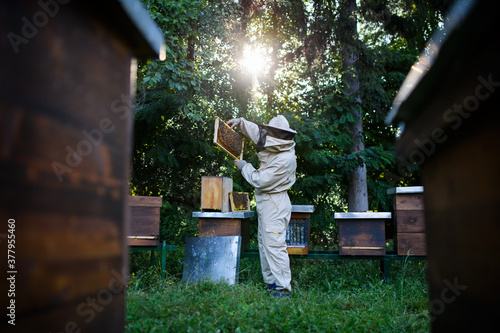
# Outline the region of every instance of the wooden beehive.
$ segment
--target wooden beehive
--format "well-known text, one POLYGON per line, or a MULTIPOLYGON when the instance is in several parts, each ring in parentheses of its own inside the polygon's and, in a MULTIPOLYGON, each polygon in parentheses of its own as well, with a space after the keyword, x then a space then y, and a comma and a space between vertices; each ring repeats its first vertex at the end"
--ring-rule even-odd
POLYGON ((241 236, 242 250, 246 250, 249 246, 250 225, 249 218, 253 216, 253 212, 250 211, 242 212, 193 212, 193 217, 199 218, 199 237, 237 236, 241 236))
POLYGON ((223 177, 211 177, 206 176, 202 177, 201 192, 201 211, 209 211, 230 212, 229 193, 233 191, 233 181, 231 178, 223 177))
POLYGON ((500 274, 498 237, 500 233, 499 213, 500 199, 500 174, 498 170, 500 163, 500 112, 500 61, 500 25, 498 21, 500 2, 479 0, 471 2, 458 2, 452 17, 447 18, 443 33, 432 40, 431 47, 434 51, 426 54, 415 64, 401 88, 387 121, 395 125, 405 123, 404 129, 396 143, 396 159, 401 175, 413 164, 418 164, 421 168, 424 190, 428 279, 429 315, 432 332, 493 332, 499 328, 499 309, 500 289, 498 285, 500 274))
POLYGON ((391 218, 391 213, 381 212, 352 212, 347 213, 335 213, 334 218, 339 222, 339 255, 386 255, 385 236, 385 221, 391 218))
MULTIPOLYGON (((39 1, 18 0, 0 2, 0 27, 4 40, 0 45, 3 64, 0 85, 0 189, 0 217, 6 234, 8 219, 15 219, 15 264, 10 269, 16 272, 15 293, 10 300, 15 300, 15 326, 7 323, 8 317, 4 314, 0 328, 1 332, 123 332, 125 325, 125 289, 127 285, 128 248, 126 240, 129 217, 127 203, 133 120, 131 81, 131 61, 133 57, 158 57, 151 43, 163 44, 163 36, 139 1, 39 1), (133 11, 126 11, 133 5, 139 6, 133 11)), ((5 257, 0 267, 4 275, 0 282, 4 311, 8 305, 7 248, 7 238, 0 240, 5 257)))
POLYGON ((314 206, 310 205, 293 205, 292 208, 291 218, 287 229, 286 236, 287 251, 291 255, 307 255, 309 246, 310 234, 310 215, 314 210, 314 206))
POLYGON ((217 116, 215 120, 214 131, 214 143, 216 144, 225 151, 232 157, 235 159, 243 159, 243 153, 244 141, 242 136, 236 132, 234 130, 218 117, 217 116))
POLYGON ((393 194, 393 199, 395 234, 394 233, 395 248, 398 255, 423 256, 427 254, 426 248, 425 221, 424 214, 423 191, 423 187, 419 186, 414 186, 410 187, 399 187, 388 190, 388 194, 393 194))
POLYGON ((129 204, 131 216, 130 227, 128 233, 128 246, 158 246, 159 242, 160 226, 160 209, 162 205, 162 197, 138 196, 129 196, 129 204))

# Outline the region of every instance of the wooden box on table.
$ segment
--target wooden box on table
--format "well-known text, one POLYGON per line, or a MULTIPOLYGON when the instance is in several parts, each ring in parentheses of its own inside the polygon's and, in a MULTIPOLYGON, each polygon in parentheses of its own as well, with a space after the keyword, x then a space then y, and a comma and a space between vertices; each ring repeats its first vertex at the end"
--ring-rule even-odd
POLYGON ((347 213, 335 213, 334 218, 339 222, 339 255, 386 255, 385 236, 385 221, 391 218, 391 212, 349 212, 347 213))
POLYGON ((201 192, 201 211, 212 211, 229 212, 230 210, 229 194, 233 189, 233 181, 231 178, 223 177, 202 177, 201 192))
POLYGON ((130 229, 128 233, 128 246, 159 246, 159 237, 160 209, 162 205, 162 197, 140 196, 129 196, 129 204, 131 216, 130 229))
POLYGON ((395 243, 395 248, 398 255, 423 256, 427 255, 426 247, 425 222, 423 196, 423 186, 411 186, 409 187, 400 187, 389 189, 387 193, 393 195, 394 219, 395 233, 394 237, 395 243))

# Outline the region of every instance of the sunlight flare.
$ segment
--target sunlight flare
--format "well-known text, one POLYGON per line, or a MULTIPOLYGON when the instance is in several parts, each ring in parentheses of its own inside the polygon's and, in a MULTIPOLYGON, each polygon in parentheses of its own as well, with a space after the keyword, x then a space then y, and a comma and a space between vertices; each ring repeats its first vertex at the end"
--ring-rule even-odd
POLYGON ((241 60, 241 64, 245 70, 254 73, 259 73, 263 71, 268 60, 266 56, 265 50, 261 48, 250 46, 246 46, 243 51, 243 57, 241 60))

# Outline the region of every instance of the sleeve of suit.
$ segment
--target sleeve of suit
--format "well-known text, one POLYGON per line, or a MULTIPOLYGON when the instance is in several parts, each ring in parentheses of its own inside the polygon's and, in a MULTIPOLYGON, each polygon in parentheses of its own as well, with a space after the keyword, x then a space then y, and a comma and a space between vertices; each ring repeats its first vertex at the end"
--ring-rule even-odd
POLYGON ((256 145, 259 140, 259 135, 260 131, 259 130, 259 126, 254 123, 247 120, 243 118, 240 118, 241 120, 239 127, 242 133, 250 139, 256 145))

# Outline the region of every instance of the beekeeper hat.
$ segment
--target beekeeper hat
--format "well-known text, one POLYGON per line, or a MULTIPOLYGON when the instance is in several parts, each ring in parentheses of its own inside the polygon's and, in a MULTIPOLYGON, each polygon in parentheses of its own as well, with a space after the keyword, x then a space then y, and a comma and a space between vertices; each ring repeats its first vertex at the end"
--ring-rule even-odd
POLYGON ((283 115, 279 115, 273 118, 272 118, 269 124, 265 125, 265 126, 285 131, 296 134, 297 133, 295 130, 291 129, 287 120, 283 115))

